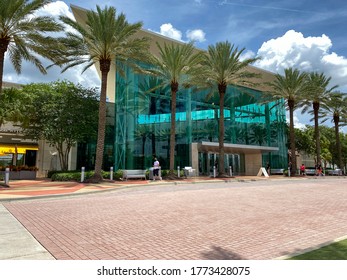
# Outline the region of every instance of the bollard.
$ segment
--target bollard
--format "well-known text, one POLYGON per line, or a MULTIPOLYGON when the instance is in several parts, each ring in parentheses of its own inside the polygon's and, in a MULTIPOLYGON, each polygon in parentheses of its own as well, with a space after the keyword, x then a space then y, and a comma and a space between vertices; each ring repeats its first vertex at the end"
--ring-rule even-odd
POLYGON ((229 171, 231 178, 232 176, 232 168, 233 167, 229 166, 229 171))
POLYGON ((110 167, 110 180, 113 180, 113 167, 110 167))
POLYGON ((216 178, 216 166, 214 166, 213 169, 213 177, 216 178))
POLYGON ((291 177, 291 174, 290 167, 288 167, 288 177, 291 177))
POLYGON ((8 185, 9 183, 9 176, 10 170, 11 169, 7 168, 5 170, 5 184, 8 185))
POLYGON ((180 177, 180 166, 177 167, 178 171, 178 177, 180 177))
POLYGON ((81 182, 84 182, 85 176, 85 167, 82 167, 81 170, 81 182))

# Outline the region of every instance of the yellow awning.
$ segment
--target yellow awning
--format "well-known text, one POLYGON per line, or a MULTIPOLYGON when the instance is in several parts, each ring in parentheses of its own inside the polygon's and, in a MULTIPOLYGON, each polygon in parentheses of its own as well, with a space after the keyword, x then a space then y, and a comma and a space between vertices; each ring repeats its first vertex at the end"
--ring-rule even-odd
POLYGON ((0 145, 0 155, 5 154, 15 154, 16 152, 19 154, 25 154, 26 152, 26 150, 38 150, 38 146, 30 145, 0 145), (17 148, 17 152, 16 150, 17 148))

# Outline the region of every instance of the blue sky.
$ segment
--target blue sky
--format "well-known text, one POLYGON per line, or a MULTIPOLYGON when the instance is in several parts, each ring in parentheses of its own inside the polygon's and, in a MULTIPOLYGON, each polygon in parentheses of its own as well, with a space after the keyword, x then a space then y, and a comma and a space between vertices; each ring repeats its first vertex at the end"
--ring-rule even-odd
MULTIPOLYGON (((186 42, 195 38, 195 45, 202 49, 207 49, 208 45, 227 40, 233 43, 240 48, 246 48, 245 54, 251 56, 258 56, 263 57, 255 66, 276 73, 283 73, 283 69, 290 67, 295 67, 303 71, 318 71, 332 77, 331 86, 338 85, 340 91, 347 92, 347 1, 341 0, 327 0, 323 1, 311 0, 292 1, 246 0, 174 0, 120 0, 98 1, 73 0, 69 1, 56 1, 48 6, 42 13, 57 15, 64 14, 71 14, 70 3, 88 9, 95 9, 96 5, 116 7, 117 11, 125 13, 129 22, 143 21, 143 28, 186 42)), ((35 82, 43 82, 65 78, 91 86, 100 84, 94 70, 89 71, 83 75, 76 69, 62 75, 57 68, 52 70, 45 77, 28 64, 23 64, 23 73, 19 76, 15 75, 12 67, 5 60, 5 80, 22 83, 35 82)), ((297 112, 298 123, 307 123, 309 118, 304 116, 297 112)))

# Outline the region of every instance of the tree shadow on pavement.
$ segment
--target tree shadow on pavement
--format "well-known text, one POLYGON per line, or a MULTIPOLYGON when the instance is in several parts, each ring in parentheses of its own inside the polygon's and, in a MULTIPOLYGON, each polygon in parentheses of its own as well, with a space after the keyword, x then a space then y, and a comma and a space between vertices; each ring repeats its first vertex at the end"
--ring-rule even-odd
POLYGON ((211 250, 207 252, 204 252, 202 253, 203 259, 214 260, 241 260, 246 259, 241 256, 229 250, 227 250, 217 246, 212 246, 211 250))

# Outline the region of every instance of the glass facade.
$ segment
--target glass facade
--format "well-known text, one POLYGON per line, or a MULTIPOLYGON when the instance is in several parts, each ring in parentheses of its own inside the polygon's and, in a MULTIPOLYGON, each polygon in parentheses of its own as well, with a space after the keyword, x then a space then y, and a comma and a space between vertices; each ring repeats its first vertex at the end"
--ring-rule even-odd
MULTIPOLYGON (((107 123, 103 169, 108 170, 112 166, 116 169, 147 169, 153 165, 153 158, 157 157, 163 169, 169 169, 170 124, 171 118, 170 110, 171 96, 169 87, 157 87, 161 84, 159 78, 134 73, 131 69, 122 65, 125 75, 116 74, 116 84, 115 103, 108 103, 107 112, 107 123)), ((282 101, 264 103, 261 92, 250 88, 228 86, 225 98, 225 107, 224 111, 225 121, 225 143, 255 146, 278 147, 279 151, 262 153, 262 163, 265 167, 269 161, 272 168, 284 168, 287 164, 287 140, 285 130, 285 109, 282 101)), ((177 95, 176 120, 176 142, 175 167, 192 166, 191 151, 191 143, 218 142, 219 102, 218 92, 199 91, 192 89, 179 88, 177 95)), ((92 170, 95 162, 95 143, 78 143, 77 169, 84 165, 87 170, 92 170)), ((225 160, 226 169, 232 166, 234 174, 243 174, 245 170, 245 155, 226 151, 225 160)), ((211 174, 211 167, 218 158, 218 153, 208 152, 198 152, 199 174, 211 174)))
MULTIPOLYGON (((137 74, 130 69, 122 65, 125 75, 116 74, 116 88, 114 108, 114 116, 108 120, 109 132, 106 140, 105 157, 105 165, 113 165, 116 169, 146 169, 152 166, 154 157, 158 158, 163 169, 169 169, 170 123, 170 110, 171 96, 169 87, 157 88, 160 83, 159 78, 137 74), (110 132, 114 127, 114 133, 110 132)), ((283 101, 277 102, 264 103, 261 92, 248 88, 228 86, 225 98, 225 143, 259 146, 278 147, 279 151, 262 154, 263 166, 270 162, 272 168, 284 168, 287 164, 287 152, 285 130, 285 112, 283 101)), ((218 142, 219 100, 218 92, 214 93, 189 89, 180 88, 177 94, 176 121, 176 143, 175 166, 191 166, 191 143, 208 142, 218 142)), ((244 167, 244 154, 226 154, 226 161, 232 162, 235 169, 242 171, 244 167)), ((198 154, 201 160, 216 160, 216 155, 211 159, 211 155, 198 154)))

